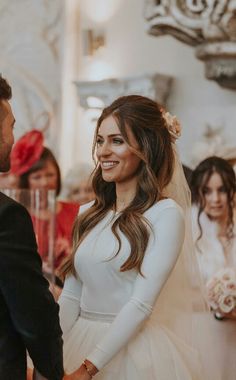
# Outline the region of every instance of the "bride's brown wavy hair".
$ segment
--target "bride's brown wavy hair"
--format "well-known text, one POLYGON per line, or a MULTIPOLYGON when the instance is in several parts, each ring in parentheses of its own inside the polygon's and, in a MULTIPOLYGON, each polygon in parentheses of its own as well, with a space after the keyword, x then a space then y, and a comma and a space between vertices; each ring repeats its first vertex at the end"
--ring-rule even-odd
MULTIPOLYGON (((148 98, 138 95, 122 96, 116 100, 109 106, 104 109, 98 120, 94 138, 93 149, 93 157, 95 157, 97 136, 101 124, 107 117, 112 116, 115 120, 122 136, 131 149, 141 160, 137 173, 138 180, 136 194, 133 200, 114 221, 112 227, 112 231, 118 240, 119 246, 116 256, 119 252, 121 247, 120 231, 126 236, 130 244, 130 255, 120 268, 121 271, 125 271, 135 268, 141 273, 141 267, 149 239, 150 233, 149 225, 143 215, 154 203, 163 198, 163 189, 167 186, 171 179, 174 166, 174 153, 172 147, 170 134, 162 114, 162 108, 154 101, 148 98), (130 143, 127 132, 129 129, 137 141, 138 148, 134 148, 130 143)), ((103 180, 101 167, 98 161, 93 174, 93 188, 96 195, 94 204, 85 212, 78 216, 73 229, 73 245, 71 257, 64 263, 61 269, 61 273, 63 277, 69 272, 75 273, 74 262, 74 256, 79 246, 88 233, 104 218, 108 211, 115 207, 116 201, 116 188, 114 182, 107 182, 103 180)))

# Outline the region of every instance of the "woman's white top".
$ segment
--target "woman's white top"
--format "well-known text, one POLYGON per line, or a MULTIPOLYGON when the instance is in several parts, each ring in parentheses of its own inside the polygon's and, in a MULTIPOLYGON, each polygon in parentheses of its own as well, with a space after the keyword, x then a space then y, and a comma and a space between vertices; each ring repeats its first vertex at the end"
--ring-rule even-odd
POLYGON ((200 218, 200 222, 202 229, 202 236, 199 240, 200 231, 199 226, 197 220, 198 209, 195 205, 192 208, 192 215, 193 237, 201 273, 205 283, 218 271, 223 268, 228 266, 232 266, 236 267, 236 240, 234 237, 231 243, 227 250, 227 254, 225 253, 221 242, 218 237, 218 228, 217 224, 209 219, 205 212, 202 212, 200 218))
POLYGON ((135 333, 152 312, 155 303, 160 292, 176 262, 183 243, 185 229, 182 209, 172 199, 165 199, 152 206, 144 215, 151 225, 153 231, 150 236, 148 245, 141 268, 143 276, 135 270, 120 272, 120 268, 130 255, 130 245, 126 237, 119 231, 122 244, 119 254, 115 256, 118 246, 118 242, 111 230, 111 226, 117 216, 113 211, 109 211, 104 219, 100 221, 86 237, 80 245, 75 256, 75 266, 77 279, 71 274, 67 276, 63 290, 59 300, 61 325, 65 337, 79 317, 82 311, 106 314, 114 317, 108 332, 87 357, 99 370, 110 361, 135 333))

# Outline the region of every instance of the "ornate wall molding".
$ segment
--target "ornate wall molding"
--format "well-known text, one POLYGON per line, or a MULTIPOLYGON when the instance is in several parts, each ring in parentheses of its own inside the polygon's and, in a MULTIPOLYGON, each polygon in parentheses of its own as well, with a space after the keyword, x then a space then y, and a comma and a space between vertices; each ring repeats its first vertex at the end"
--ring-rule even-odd
POLYGON ((196 46, 195 52, 197 57, 205 62, 205 73, 207 78, 217 81, 223 87, 232 89, 236 89, 236 4, 235 0, 145 0, 145 16, 148 26, 148 33, 157 36, 169 34, 181 41, 192 46, 196 46))
POLYGON ((63 20, 64 8, 62 0, 55 1, 47 0, 42 1, 16 0, 1 0, 0 11, 0 48, 1 52, 0 61, 0 71, 4 77, 8 79, 13 89, 13 96, 12 103, 17 122, 16 137, 18 137, 27 131, 33 128, 41 128, 50 121, 50 127, 47 131, 46 136, 49 146, 51 141, 55 141, 55 137, 59 135, 60 117, 59 107, 61 100, 61 67, 63 27, 63 20))
POLYGON ((85 109, 89 108, 88 101, 88 97, 95 97, 101 100, 104 106, 108 105, 119 96, 131 94, 137 94, 149 97, 155 100, 160 104, 165 105, 171 89, 172 79, 170 76, 158 74, 148 75, 130 78, 114 79, 109 79, 98 81, 75 81, 80 104, 85 109))

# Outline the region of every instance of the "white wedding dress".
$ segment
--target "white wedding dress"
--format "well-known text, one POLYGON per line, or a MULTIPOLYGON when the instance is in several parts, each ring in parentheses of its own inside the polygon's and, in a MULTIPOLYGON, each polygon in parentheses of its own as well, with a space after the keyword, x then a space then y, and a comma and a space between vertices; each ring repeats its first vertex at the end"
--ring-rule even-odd
POLYGON ((147 250, 142 265, 142 276, 135 270, 120 272, 120 267, 129 256, 130 248, 129 243, 125 236, 120 232, 122 246, 118 255, 114 257, 118 246, 117 240, 111 231, 111 225, 119 215, 110 210, 104 219, 100 221, 92 231, 88 234, 79 247, 75 256, 76 277, 71 274, 67 276, 63 290, 59 300, 60 308, 60 317, 64 340, 64 365, 66 373, 70 373, 78 369, 86 357, 98 367, 99 373, 94 377, 98 380, 214 380, 203 377, 197 351, 190 346, 182 333, 186 329, 186 336, 191 336, 191 332, 186 323, 189 317, 175 295, 175 282, 173 277, 181 255, 179 256, 184 238, 184 220, 181 208, 172 199, 166 199, 157 203, 143 214, 152 226, 153 233, 150 238, 147 250), (165 298, 165 290, 169 286, 171 298, 165 298), (170 313, 167 306, 171 303, 172 308, 170 313))

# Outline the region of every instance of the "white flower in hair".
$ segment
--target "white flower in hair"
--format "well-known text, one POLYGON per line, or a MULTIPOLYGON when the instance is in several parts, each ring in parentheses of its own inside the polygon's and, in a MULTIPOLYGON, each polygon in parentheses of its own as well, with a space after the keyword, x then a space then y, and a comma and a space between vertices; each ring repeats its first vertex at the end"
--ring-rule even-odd
POLYGON ((169 112, 167 112, 163 111, 163 118, 165 119, 167 126, 169 132, 174 141, 178 139, 181 135, 181 128, 180 123, 176 116, 171 115, 169 112))

